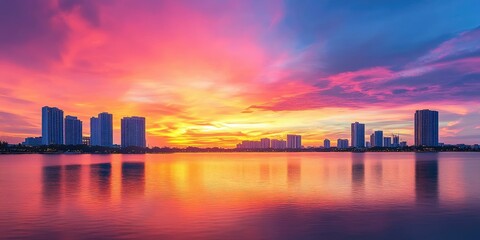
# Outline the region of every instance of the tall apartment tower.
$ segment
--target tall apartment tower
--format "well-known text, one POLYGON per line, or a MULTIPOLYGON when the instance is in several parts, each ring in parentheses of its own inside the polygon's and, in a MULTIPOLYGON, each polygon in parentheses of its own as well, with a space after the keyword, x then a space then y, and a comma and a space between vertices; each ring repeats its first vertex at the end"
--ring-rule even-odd
POLYGON ((374 134, 374 146, 377 147, 381 147, 385 146, 383 144, 384 142, 383 131, 379 130, 381 131, 375 131, 374 134))
POLYGON ((91 117, 90 120, 90 145, 93 146, 100 146, 100 130, 99 121, 97 117, 91 117))
POLYGON ((272 139, 271 142, 271 148, 274 149, 285 149, 286 147, 286 141, 284 140, 272 139))
POLYGON ((92 117, 90 121, 91 129, 91 146, 105 146, 109 147, 113 146, 113 115, 105 112, 98 114, 98 117, 92 117))
POLYGON ((125 117, 121 119, 121 146, 124 147, 136 146, 137 147, 146 147, 146 138, 145 117, 138 117, 134 116, 132 117, 125 117))
POLYGON ((414 117, 414 138, 416 146, 438 146, 439 138, 439 128, 438 111, 434 111, 426 109, 422 110, 416 110, 414 117))
POLYGON ((261 144, 261 148, 263 149, 267 149, 271 148, 271 140, 268 138, 263 138, 260 140, 261 144))
POLYGON ((337 149, 347 149, 349 144, 348 143, 348 139, 337 139, 337 149))
POLYGON ((359 123, 360 122, 356 122, 351 124, 351 146, 355 148, 364 148, 365 146, 365 124, 359 123))
POLYGON ((82 144, 82 121, 73 116, 66 116, 65 119, 65 144, 68 145, 78 145, 82 144))
POLYGON ((59 144, 64 144, 63 127, 64 127, 63 122, 63 116, 64 112, 56 107, 52 107, 44 106, 42 109, 42 145, 59 144))
POLYGON ((390 137, 384 137, 384 140, 383 147, 392 147, 392 138, 390 137))
POLYGON ((287 135, 287 148, 290 149, 301 149, 301 136, 299 135, 287 135))
POLYGON ((392 136, 393 140, 393 147, 399 147, 400 145, 400 139, 399 135, 394 135, 392 136))
POLYGON ((324 147, 325 149, 329 149, 330 147, 330 140, 329 139, 325 139, 324 142, 324 147))

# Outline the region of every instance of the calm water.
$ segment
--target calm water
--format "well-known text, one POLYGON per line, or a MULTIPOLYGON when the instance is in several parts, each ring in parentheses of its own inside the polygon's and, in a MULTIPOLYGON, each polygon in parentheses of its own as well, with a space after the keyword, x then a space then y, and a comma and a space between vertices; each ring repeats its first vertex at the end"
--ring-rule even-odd
POLYGON ((131 155, 0 155, 0 238, 57 239, 373 239, 480 239, 480 154, 475 153, 229 153, 201 154, 131 155))

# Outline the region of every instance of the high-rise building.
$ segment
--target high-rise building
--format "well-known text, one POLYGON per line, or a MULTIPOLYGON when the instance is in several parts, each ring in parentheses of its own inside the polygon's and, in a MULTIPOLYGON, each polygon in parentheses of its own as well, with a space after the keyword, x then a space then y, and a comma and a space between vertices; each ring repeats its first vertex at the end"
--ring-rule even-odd
POLYGON ((44 106, 42 109, 42 145, 59 144, 63 144, 63 110, 53 107, 44 106))
POLYGON ((383 131, 379 130, 381 131, 374 131, 374 144, 375 142, 374 146, 377 147, 383 147, 383 140, 384 142, 383 135, 383 131))
POLYGON ((390 137, 384 137, 384 141, 383 146, 386 147, 392 147, 392 140, 391 142, 392 138, 390 137))
POLYGON ((330 147, 330 140, 329 139, 325 139, 324 142, 324 148, 329 149, 330 147))
POLYGON ((260 140, 261 144, 261 148, 265 149, 269 149, 271 146, 271 140, 268 138, 263 138, 260 140))
POLYGON ((349 145, 348 140, 349 139, 337 139, 337 149, 344 149, 348 148, 349 145))
POLYGON ((82 121, 73 116, 66 116, 65 119, 65 144, 68 145, 78 145, 82 144, 82 121))
POLYGON ((400 145, 400 140, 399 135, 394 135, 392 136, 393 140, 393 147, 399 147, 400 145))
POLYGON ((90 120, 90 145, 93 146, 100 146, 100 128, 99 121, 97 117, 91 117, 90 120))
POLYGON ((113 115, 106 112, 103 112, 98 115, 100 130, 100 145, 102 146, 106 146, 110 147, 113 146, 113 115))
POLYGON ((439 125, 438 112, 425 109, 423 110, 416 110, 414 117, 414 138, 416 146, 438 146, 439 138, 439 125))
POLYGON ((271 142, 271 148, 274 149, 285 149, 286 147, 286 142, 287 141, 283 140, 272 139, 271 142))
POLYGON ((301 149, 301 136, 299 135, 287 135, 287 148, 292 149, 301 149))
POLYGON ((113 115, 105 112, 98 114, 98 117, 93 117, 90 119, 91 143, 92 146, 105 146, 109 147, 113 146, 113 115))
POLYGON ((359 123, 360 122, 356 122, 351 124, 351 141, 352 147, 357 148, 364 148, 365 146, 365 124, 359 123))
POLYGON ((370 147, 375 147, 375 135, 373 132, 370 136, 370 147))
POLYGON ((121 119, 121 146, 124 147, 136 146, 137 147, 146 147, 145 123, 145 117, 138 117, 134 116, 132 117, 125 117, 121 119))

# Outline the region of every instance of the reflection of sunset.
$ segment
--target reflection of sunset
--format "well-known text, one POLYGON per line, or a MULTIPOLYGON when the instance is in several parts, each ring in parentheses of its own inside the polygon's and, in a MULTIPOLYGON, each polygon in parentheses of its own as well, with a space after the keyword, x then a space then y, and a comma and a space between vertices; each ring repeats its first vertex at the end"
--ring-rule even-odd
MULTIPOLYGON (((212 231, 220 227, 224 229, 235 229, 243 223, 291 209, 312 212, 323 212, 327 214, 338 211, 351 212, 353 218, 357 211, 388 211, 398 209, 414 209, 431 205, 449 209, 469 203, 480 196, 480 192, 475 190, 476 185, 467 179, 477 176, 475 154, 461 153, 461 161, 452 153, 287 153, 198 153, 194 154, 125 155, 30 155, 17 161, 0 161, 0 182, 4 187, 0 188, 0 212, 11 212, 11 219, 19 220, 30 217, 55 216, 59 219, 68 218, 70 224, 75 222, 92 223, 99 218, 106 225, 122 226, 128 218, 129 227, 140 228, 149 225, 146 235, 159 231, 172 233, 189 231, 194 232, 212 231)), ((372 229, 382 228, 381 225, 371 225, 372 229)))
MULTIPOLYGON (((43 182, 44 197, 57 200, 59 208, 64 208, 74 203, 94 207, 100 201, 118 204, 123 201, 139 201, 143 195, 146 201, 156 204, 163 201, 176 205, 176 210, 187 211, 182 214, 198 213, 219 210, 223 208, 272 206, 287 199, 293 203, 302 204, 317 208, 346 206, 357 201, 367 205, 411 204, 416 201, 415 179, 423 181, 421 176, 415 177, 416 162, 411 159, 412 154, 394 154, 387 159, 381 154, 278 154, 240 154, 179 154, 157 155, 118 155, 96 156, 90 160, 87 155, 78 156, 80 161, 65 161, 64 156, 60 155, 53 161, 49 160, 48 164, 65 164, 44 167, 44 173, 38 172, 37 161, 18 175, 30 175, 22 181, 11 179, 13 185, 24 185, 24 181, 33 180, 23 192, 28 195, 28 189, 39 188, 35 179, 49 177, 40 181, 54 181, 59 183, 51 185, 43 182), (216 201, 215 207, 207 204, 212 200, 216 201)), ((440 203, 450 204, 465 198, 466 186, 456 182, 463 182, 465 169, 454 161, 439 161, 438 166, 440 176, 438 182, 440 203)), ((28 206, 38 206, 33 200, 28 206)), ((43 157, 35 154, 35 158, 43 157)))

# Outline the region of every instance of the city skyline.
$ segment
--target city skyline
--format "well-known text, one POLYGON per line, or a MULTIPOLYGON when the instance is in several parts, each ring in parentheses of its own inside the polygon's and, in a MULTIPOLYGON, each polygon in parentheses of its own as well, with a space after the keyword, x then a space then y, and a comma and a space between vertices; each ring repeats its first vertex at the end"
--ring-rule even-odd
MULTIPOLYGON (((42 120, 42 136, 39 137, 33 136, 26 137, 22 143, 26 145, 34 146, 55 144, 74 145, 85 145, 111 147, 118 145, 124 148, 132 146, 137 147, 147 147, 146 134, 146 118, 137 116, 127 117, 121 117, 121 141, 119 144, 114 142, 113 129, 113 115, 107 112, 99 113, 97 117, 90 117, 90 136, 84 136, 82 132, 83 126, 83 122, 75 116, 68 115, 63 119, 64 110, 55 107, 44 106, 41 110, 42 120)), ((349 148, 358 149, 376 147, 395 148, 408 146, 407 142, 400 138, 400 135, 392 133, 390 137, 384 134, 383 130, 378 130, 372 129, 369 137, 370 141, 365 141, 366 137, 366 125, 363 123, 355 122, 350 124, 350 140, 338 138, 336 148, 343 149, 349 148)), ((439 115, 438 111, 427 109, 414 111, 414 125, 415 139, 412 146, 418 146, 433 147, 442 146, 445 144, 439 142, 439 115)), ((297 134, 286 134, 286 140, 280 139, 271 139, 263 136, 259 141, 253 140, 242 140, 242 142, 236 144, 236 149, 301 149, 307 147, 317 147, 312 145, 306 146, 302 144, 302 136, 297 134)), ((330 143, 329 139, 323 139, 323 148, 330 148, 330 143)))
MULTIPOLYGON (((347 3, 312 1, 297 3, 290 1, 130 1, 0 1, 3 19, 0 23, 0 106, 0 140, 20 144, 26 137, 40 136, 42 125, 38 109, 45 105, 58 107, 84 122, 83 134, 91 132, 88 122, 93 113, 108 112, 116 116, 146 116, 146 138, 149 145, 168 146, 229 147, 245 139, 269 138, 277 139, 290 134, 300 134, 305 146, 322 146, 324 139, 350 139, 350 124, 356 121, 367 124, 369 129, 382 129, 386 136, 397 134, 410 144, 414 144, 414 135, 412 111, 428 108, 440 111, 439 128, 440 142, 474 144, 479 142, 480 130, 480 83, 480 21, 476 10, 480 8, 478 1, 399 2, 377 2, 373 4, 355 1, 347 3)), ((112 122, 113 142, 120 143, 121 119, 116 117, 112 122)), ((366 141, 371 132, 366 131, 366 141)))

